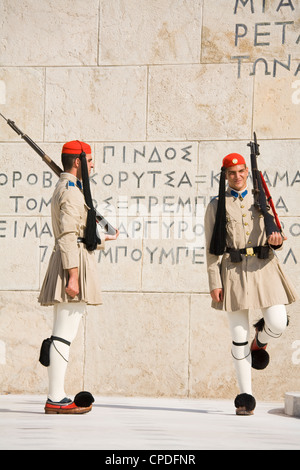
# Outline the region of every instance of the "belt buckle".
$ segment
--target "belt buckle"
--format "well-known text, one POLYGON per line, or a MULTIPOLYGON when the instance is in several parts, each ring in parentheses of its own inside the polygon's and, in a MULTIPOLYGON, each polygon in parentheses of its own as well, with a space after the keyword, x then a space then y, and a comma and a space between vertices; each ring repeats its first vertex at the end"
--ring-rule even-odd
POLYGON ((250 248, 246 248, 246 256, 255 256, 255 254, 253 248, 254 247, 248 247, 250 248))

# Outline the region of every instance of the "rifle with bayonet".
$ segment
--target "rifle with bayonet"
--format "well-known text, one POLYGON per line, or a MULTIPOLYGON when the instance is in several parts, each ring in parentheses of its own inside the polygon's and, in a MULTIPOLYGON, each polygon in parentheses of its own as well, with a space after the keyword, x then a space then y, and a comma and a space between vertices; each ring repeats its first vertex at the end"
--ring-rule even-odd
MULTIPOLYGON (((32 140, 29 136, 25 134, 16 126, 15 122, 9 119, 5 118, 1 112, 0 114, 10 127, 33 149, 52 170, 55 174, 59 177, 63 170, 32 140)), ((114 227, 96 210, 96 221, 104 231, 111 235, 115 235, 116 231, 114 227)))
POLYGON ((250 148, 251 167, 253 183, 253 187, 254 203, 255 207, 260 210, 264 218, 265 227, 267 239, 273 232, 279 232, 282 236, 283 240, 285 238, 283 234, 281 225, 277 214, 275 208, 273 201, 266 183, 261 171, 258 171, 257 158, 260 154, 259 149, 259 145, 257 142, 256 134, 254 131, 254 139, 247 144, 250 148), (272 208, 273 215, 269 212, 269 208, 272 208))

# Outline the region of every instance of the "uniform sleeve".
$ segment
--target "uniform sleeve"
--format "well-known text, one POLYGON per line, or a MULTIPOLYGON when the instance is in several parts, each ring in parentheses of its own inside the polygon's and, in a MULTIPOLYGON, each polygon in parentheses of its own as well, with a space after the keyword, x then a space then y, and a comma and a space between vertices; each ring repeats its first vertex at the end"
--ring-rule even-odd
POLYGON ((105 235, 103 234, 102 233, 100 237, 99 237, 101 241, 101 243, 97 245, 96 251, 97 250, 104 250, 105 248, 105 235))
POLYGON ((78 200, 76 190, 71 189, 64 192, 61 198, 60 205, 60 235, 58 239, 58 243, 60 248, 63 269, 70 269, 79 266, 79 252, 77 242, 77 238, 79 234, 79 230, 81 218, 82 206, 82 202, 78 200))
POLYGON ((217 200, 214 200, 209 203, 205 215, 204 223, 205 227, 206 251, 206 256, 208 279, 210 292, 215 289, 222 288, 222 283, 220 270, 221 258, 217 256, 210 253, 209 250, 214 226, 217 207, 217 200))

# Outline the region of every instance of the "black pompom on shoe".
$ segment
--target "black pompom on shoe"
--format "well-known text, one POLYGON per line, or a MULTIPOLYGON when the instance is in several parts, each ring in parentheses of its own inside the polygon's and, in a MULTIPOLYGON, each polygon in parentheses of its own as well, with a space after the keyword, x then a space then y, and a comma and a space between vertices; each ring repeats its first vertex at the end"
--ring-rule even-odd
POLYGON ((236 414, 239 415, 252 415, 256 405, 256 401, 254 397, 249 394, 243 393, 238 395, 235 399, 234 404, 236 408, 236 414))
POLYGON ((83 392, 79 392, 74 398, 74 402, 76 406, 84 408, 86 407, 90 407, 94 401, 94 398, 91 393, 86 391, 81 391, 83 392))
POLYGON ((252 368, 259 370, 265 369, 268 366, 270 358, 268 353, 267 351, 263 349, 258 349, 260 350, 253 350, 251 351, 252 361, 252 368))

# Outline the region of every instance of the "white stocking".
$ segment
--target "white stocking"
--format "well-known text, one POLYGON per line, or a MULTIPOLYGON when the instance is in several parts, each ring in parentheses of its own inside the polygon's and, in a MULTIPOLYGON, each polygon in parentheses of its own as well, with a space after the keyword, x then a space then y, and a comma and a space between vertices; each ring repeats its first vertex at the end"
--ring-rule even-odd
POLYGON ((287 316, 286 309, 284 305, 277 305, 262 309, 263 317, 264 315, 265 325, 262 331, 258 333, 258 339, 260 343, 265 344, 269 342, 273 338, 279 338, 285 329, 287 325, 287 316))
POLYGON ((246 393, 252 395, 251 374, 251 357, 249 341, 249 323, 248 310, 239 310, 241 311, 228 312, 229 325, 233 342, 232 345, 232 354, 236 372, 240 393, 246 393))
MULTIPOLYGON (((50 350, 50 364, 48 368, 48 377, 49 381, 48 398, 55 402, 62 400, 66 395, 64 389, 65 374, 67 369, 69 354, 69 350, 70 346, 60 341, 54 340, 51 345, 50 350)), ((86 309, 86 304, 83 302, 75 302, 73 303, 59 303, 54 306, 54 322, 52 335, 59 337, 70 342, 71 343, 76 337, 80 322, 86 309)))

